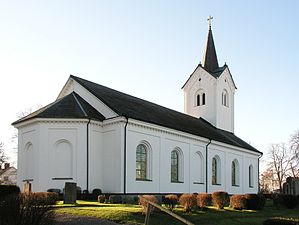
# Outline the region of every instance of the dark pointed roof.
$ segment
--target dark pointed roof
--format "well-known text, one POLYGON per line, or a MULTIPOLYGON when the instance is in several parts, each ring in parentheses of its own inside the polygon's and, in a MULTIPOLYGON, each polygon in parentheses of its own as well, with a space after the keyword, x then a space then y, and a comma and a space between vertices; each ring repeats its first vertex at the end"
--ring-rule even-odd
POLYGON ((260 153, 262 153, 230 132, 219 129, 215 127, 203 119, 201 118, 196 118, 180 112, 175 111, 165 107, 156 104, 106 87, 81 78, 71 75, 70 77, 80 84, 120 116, 135 119, 141 121, 150 123, 177 130, 205 138, 221 142, 260 153))
POLYGON ((104 121, 105 117, 95 109, 81 97, 77 93, 73 92, 72 93, 34 112, 16 121, 11 125, 13 125, 35 118, 58 118, 81 119, 88 118, 100 121, 104 121))
POLYGON ((216 51, 213 38, 212 31, 211 27, 209 27, 207 42, 205 51, 203 57, 203 68, 209 72, 212 73, 219 68, 216 51))

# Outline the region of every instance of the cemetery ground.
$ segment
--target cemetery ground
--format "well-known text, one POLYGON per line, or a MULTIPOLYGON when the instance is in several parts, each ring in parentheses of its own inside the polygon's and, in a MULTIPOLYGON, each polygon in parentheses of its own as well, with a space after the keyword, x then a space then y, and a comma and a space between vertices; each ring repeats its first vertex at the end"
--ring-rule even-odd
MULTIPOLYGON (((221 210, 219 210, 214 207, 210 206, 204 211, 197 209, 189 213, 185 213, 182 207, 178 206, 172 211, 195 224, 208 225, 261 225, 267 219, 274 217, 294 218, 299 220, 299 211, 298 207, 294 209, 287 209, 283 207, 278 207, 280 208, 273 207, 272 200, 267 200, 265 207, 261 210, 234 210, 228 207, 221 210)), ((59 201, 54 210, 57 215, 73 215, 83 217, 88 217, 105 219, 122 224, 143 224, 145 217, 142 213, 142 208, 140 205, 118 204, 99 203, 96 201, 82 201, 78 200, 75 204, 70 204, 66 205, 59 201)), ((161 211, 157 211, 150 215, 150 224, 182 224, 161 211)))

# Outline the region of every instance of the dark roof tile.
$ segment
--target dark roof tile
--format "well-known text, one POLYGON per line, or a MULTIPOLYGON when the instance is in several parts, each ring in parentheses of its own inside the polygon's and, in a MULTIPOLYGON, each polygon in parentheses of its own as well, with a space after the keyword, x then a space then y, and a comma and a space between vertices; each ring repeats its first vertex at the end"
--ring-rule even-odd
POLYGON ((81 118, 89 118, 102 121, 106 118, 101 114, 75 92, 72 93, 34 112, 14 122, 12 125, 14 125, 27 120, 35 118, 73 118, 77 119, 81 118))
POLYGON ((137 98, 132 96, 109 88, 72 75, 70 77, 72 78, 84 87, 119 115, 138 120, 185 132, 187 133, 221 142, 261 153, 253 147, 236 136, 232 133, 216 128, 202 118, 196 118, 183 113, 178 112, 156 104, 148 101, 137 98))

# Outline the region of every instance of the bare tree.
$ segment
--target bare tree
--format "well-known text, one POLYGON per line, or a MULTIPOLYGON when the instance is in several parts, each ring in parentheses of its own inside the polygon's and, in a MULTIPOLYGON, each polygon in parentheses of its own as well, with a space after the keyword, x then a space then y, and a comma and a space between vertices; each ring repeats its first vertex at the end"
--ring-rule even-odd
POLYGON ((274 171, 269 168, 268 168, 261 174, 260 179, 260 188, 262 193, 269 193, 278 188, 277 183, 275 180, 273 172, 274 171))
POLYGON ((279 189, 281 193, 282 191, 283 183, 288 175, 289 169, 290 171, 290 166, 292 161, 292 157, 289 153, 289 149, 287 148, 286 144, 282 143, 283 144, 273 144, 270 146, 268 168, 272 170, 275 178, 279 185, 279 189))
POLYGON ((299 177, 299 130, 297 130, 291 137, 290 143, 292 159, 290 166, 291 172, 293 177, 299 177))
POLYGON ((5 154, 3 146, 5 145, 1 142, 0 143, 0 168, 2 168, 2 164, 6 162, 7 160, 7 156, 5 154))

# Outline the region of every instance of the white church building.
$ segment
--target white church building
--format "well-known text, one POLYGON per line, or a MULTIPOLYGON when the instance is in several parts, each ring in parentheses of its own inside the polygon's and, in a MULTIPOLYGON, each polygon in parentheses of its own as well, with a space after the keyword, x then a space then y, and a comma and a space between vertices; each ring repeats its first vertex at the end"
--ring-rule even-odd
POLYGON ((184 193, 205 192, 210 193, 220 190, 224 190, 231 194, 240 193, 258 193, 259 161, 262 153, 238 137, 234 133, 234 96, 236 88, 233 78, 227 65, 219 66, 215 49, 211 27, 209 26, 207 42, 202 64, 199 64, 183 86, 184 98, 184 114, 173 110, 72 75, 68 79, 58 96, 56 101, 25 117, 13 123, 18 130, 18 185, 22 188, 26 183, 31 185, 32 191, 45 191, 50 188, 63 189, 65 182, 76 182, 81 189, 91 191, 96 188, 100 188, 105 193, 184 193))

